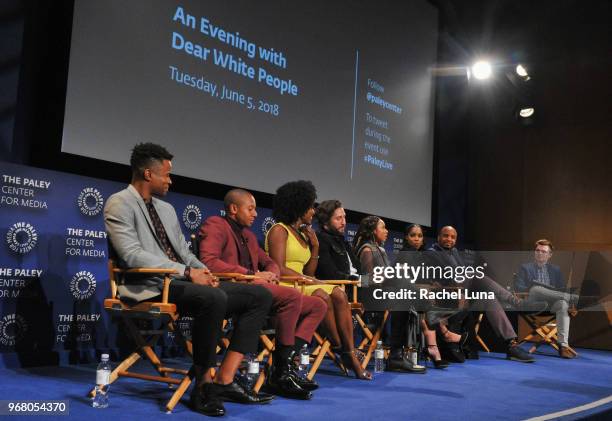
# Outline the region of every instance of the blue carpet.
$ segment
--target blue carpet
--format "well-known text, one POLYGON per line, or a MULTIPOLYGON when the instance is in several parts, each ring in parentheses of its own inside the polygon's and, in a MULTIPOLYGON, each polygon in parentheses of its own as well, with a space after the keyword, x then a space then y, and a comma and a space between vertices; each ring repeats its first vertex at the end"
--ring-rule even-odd
MULTIPOLYGON (((274 420, 292 419, 311 420, 356 420, 379 419, 441 420, 462 418, 472 420, 498 419, 516 420, 538 416, 586 404, 612 395, 612 352, 579 350, 580 357, 572 361, 563 360, 553 355, 538 354, 535 364, 522 364, 505 360, 505 355, 481 353, 481 360, 452 365, 446 370, 429 369, 426 375, 387 373, 377 376, 371 383, 341 376, 330 363, 324 363, 316 378, 321 386, 311 402, 295 401, 279 398, 267 406, 247 406, 236 404, 226 404, 228 415, 223 419, 274 420)), ((110 388, 110 407, 106 409, 93 409, 85 396, 95 377, 95 366, 70 366, 23 369, 0 369, 0 399, 66 399, 70 401, 70 418, 92 420, 136 420, 167 417, 161 410, 172 393, 161 384, 149 383, 134 379, 122 378, 110 388)), ((202 419, 201 415, 191 412, 186 405, 188 399, 186 395, 175 409, 173 418, 183 420, 202 419)), ((562 419, 575 419, 609 410, 612 404, 597 409, 562 419)))

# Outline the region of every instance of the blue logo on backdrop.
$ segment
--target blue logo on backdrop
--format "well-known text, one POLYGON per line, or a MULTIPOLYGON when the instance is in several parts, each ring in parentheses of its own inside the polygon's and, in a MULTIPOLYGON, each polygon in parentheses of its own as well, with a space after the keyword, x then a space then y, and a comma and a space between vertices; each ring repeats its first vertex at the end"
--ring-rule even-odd
POLYGON ((27 254, 36 246, 38 239, 38 235, 34 226, 26 222, 19 222, 12 225, 7 232, 6 238, 9 248, 13 251, 20 254, 27 254))
POLYGON ((70 284, 70 290, 75 299, 80 300, 84 300, 89 298, 93 296, 96 290, 96 281, 95 277, 91 272, 87 271, 78 271, 72 278, 70 284))
POLYGON ((22 316, 13 313, 5 316, 0 320, 0 344, 7 346, 14 346, 18 341, 24 337, 27 330, 27 324, 25 320, 22 316))
POLYGON ((85 187, 80 193, 77 199, 77 203, 80 210, 82 214, 89 216, 93 216, 97 215, 102 211, 104 203, 104 199, 98 189, 91 187, 85 187))
POLYGON ((199 228, 202 222, 202 215, 201 211, 199 207, 193 204, 188 204, 183 212, 183 222, 186 228, 193 231, 199 228))
POLYGON ((264 235, 264 237, 267 233, 276 222, 273 217, 269 217, 266 217, 263 222, 261 228, 264 235))

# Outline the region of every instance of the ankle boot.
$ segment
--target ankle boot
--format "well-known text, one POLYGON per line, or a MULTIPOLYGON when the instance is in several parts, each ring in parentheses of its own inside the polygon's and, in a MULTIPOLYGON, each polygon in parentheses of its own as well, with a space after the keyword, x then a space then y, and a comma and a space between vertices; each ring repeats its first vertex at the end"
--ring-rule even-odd
POLYGON ((426 372, 426 367, 413 363, 410 359, 405 357, 403 350, 400 348, 392 348, 389 357, 387 364, 389 371, 398 371, 414 373, 422 374, 426 372))
POLYGON ((288 358, 274 358, 273 366, 272 366, 270 374, 267 380, 266 390, 277 395, 294 399, 308 400, 312 398, 312 393, 309 391, 302 388, 298 382, 298 378, 294 373, 292 369, 293 365, 293 352, 288 358))

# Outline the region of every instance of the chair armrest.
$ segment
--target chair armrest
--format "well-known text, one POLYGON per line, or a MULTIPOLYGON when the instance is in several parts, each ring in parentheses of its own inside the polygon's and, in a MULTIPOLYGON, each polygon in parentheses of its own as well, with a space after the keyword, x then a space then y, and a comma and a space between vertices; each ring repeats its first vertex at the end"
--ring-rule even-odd
POLYGON ((320 282, 323 284, 340 285, 358 285, 360 281, 356 280, 325 280, 320 282))
POLYGON ((113 271, 115 273, 128 273, 151 274, 168 274, 166 275, 174 274, 178 274, 178 271, 176 269, 162 268, 129 268, 131 269, 114 268, 113 271))
POLYGON ((211 274, 221 280, 225 279, 246 280, 251 280, 256 279, 256 275, 247 275, 239 273, 228 272, 224 272, 218 273, 217 274, 216 272, 211 274))
MULTIPOLYGON (((113 267, 112 270, 113 273, 122 274, 160 274, 164 275, 163 285, 162 292, 162 304, 168 304, 169 288, 171 280, 170 275, 179 273, 176 269, 162 268, 135 268, 125 269, 113 267)), ((111 291, 112 298, 116 298, 116 286, 113 279, 111 287, 111 291)))
POLYGON ((293 282, 299 285, 312 285, 321 284, 321 283, 308 278, 304 276, 294 275, 288 275, 284 276, 280 276, 280 281, 293 282))

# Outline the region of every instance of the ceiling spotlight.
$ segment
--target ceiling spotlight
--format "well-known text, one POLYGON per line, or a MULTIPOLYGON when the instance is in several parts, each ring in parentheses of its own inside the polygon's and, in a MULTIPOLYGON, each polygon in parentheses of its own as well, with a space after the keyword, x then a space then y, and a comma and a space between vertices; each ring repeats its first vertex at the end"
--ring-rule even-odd
POLYGON ((519 111, 519 116, 523 118, 527 118, 532 117, 535 111, 533 107, 528 107, 526 108, 521 108, 519 111))
POLYGON ((481 80, 486 79, 490 77, 492 73, 492 69, 490 63, 485 61, 478 61, 472 66, 471 73, 475 78, 481 80))
POLYGON ((516 67, 516 72, 519 76, 523 77, 527 77, 528 75, 528 73, 526 69, 520 64, 519 63, 516 67))

